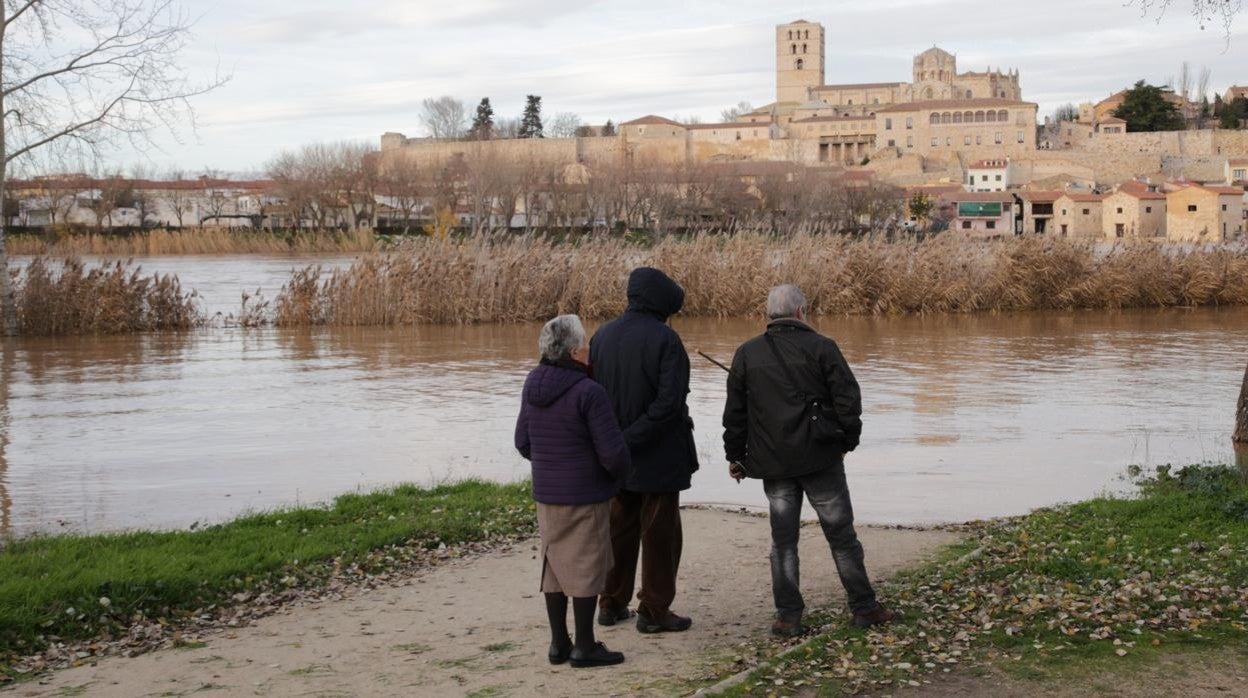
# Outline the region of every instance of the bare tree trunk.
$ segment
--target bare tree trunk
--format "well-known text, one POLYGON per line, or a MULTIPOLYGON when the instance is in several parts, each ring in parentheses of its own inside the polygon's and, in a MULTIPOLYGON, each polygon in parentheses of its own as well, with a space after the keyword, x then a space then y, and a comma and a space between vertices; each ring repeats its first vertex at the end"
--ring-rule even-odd
POLYGON ((1236 426, 1233 438, 1235 443, 1248 445, 1248 368, 1246 368, 1245 374, 1238 401, 1236 422, 1236 426))

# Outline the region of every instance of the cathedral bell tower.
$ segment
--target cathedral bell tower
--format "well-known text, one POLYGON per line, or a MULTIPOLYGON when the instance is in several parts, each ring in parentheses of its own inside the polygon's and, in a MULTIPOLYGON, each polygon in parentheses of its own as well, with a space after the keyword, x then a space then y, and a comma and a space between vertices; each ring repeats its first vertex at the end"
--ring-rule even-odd
POLYGON ((821 24, 801 20, 788 24, 778 25, 776 29, 776 65, 777 101, 803 103, 809 100, 809 89, 823 85, 825 74, 824 28, 821 24))

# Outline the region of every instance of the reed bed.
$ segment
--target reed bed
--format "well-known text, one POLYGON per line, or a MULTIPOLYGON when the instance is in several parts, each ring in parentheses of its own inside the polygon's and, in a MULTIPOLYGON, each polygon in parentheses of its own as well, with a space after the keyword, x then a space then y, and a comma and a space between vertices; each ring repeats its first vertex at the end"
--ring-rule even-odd
POLYGON ((391 253, 366 255, 347 268, 327 271, 316 265, 297 271, 272 303, 272 319, 278 325, 391 325, 537 321, 562 313, 576 313, 587 319, 608 318, 624 310, 626 274, 638 265, 662 268, 685 287, 685 315, 724 317, 758 315, 768 289, 780 283, 798 283, 809 297, 812 314, 854 314, 959 313, 1048 309, 1104 309, 1248 304, 1248 250, 1241 246, 1191 246, 1105 243, 1029 238, 984 243, 946 235, 923 241, 890 242, 882 238, 808 235, 784 237, 742 233, 729 236, 704 234, 686 238, 668 238, 647 249, 616 238, 594 237, 567 244, 536 237, 479 236, 465 241, 418 240, 391 253))
POLYGON ((205 319, 194 292, 184 292, 177 277, 157 274, 145 276, 138 267, 126 262, 117 262, 89 268, 76 257, 55 264, 43 258, 36 258, 16 277, 15 296, 20 332, 27 335, 110 334, 159 330, 185 330, 201 325, 205 319))
POLYGON ((341 232, 325 231, 285 233, 266 231, 214 229, 175 230, 157 229, 128 235, 72 234, 46 237, 36 236, 13 236, 7 241, 8 253, 16 255, 86 256, 122 257, 143 256, 220 254, 270 254, 303 253, 349 254, 376 251, 381 244, 371 230, 341 232))

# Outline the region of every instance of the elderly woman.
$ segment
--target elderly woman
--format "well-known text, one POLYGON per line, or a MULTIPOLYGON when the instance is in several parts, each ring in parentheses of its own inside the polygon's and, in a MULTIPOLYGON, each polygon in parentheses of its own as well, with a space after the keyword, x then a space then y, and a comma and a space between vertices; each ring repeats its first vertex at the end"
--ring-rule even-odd
POLYGON ((533 495, 536 501, 543 562, 541 589, 545 597, 552 637, 548 656, 552 665, 570 661, 573 667, 591 667, 623 663, 624 654, 610 651, 600 642, 595 642, 593 622, 598 596, 604 589, 607 575, 613 563, 610 535, 610 503, 630 465, 630 456, 605 390, 589 377, 588 348, 585 329, 577 315, 562 315, 548 322, 541 331, 539 341, 541 363, 526 377, 515 435, 516 449, 532 463, 533 495), (567 632, 567 608, 571 596, 575 623, 575 645, 567 632))

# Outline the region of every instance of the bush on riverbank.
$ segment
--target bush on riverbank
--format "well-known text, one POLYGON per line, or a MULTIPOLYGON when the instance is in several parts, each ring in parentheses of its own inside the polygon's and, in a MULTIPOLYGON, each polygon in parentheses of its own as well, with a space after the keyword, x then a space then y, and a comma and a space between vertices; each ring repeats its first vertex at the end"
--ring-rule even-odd
POLYGON ((15 295, 20 332, 24 335, 108 334, 159 330, 184 330, 198 326, 204 319, 194 292, 184 292, 177 278, 169 275, 143 276, 139 268, 119 262, 89 268, 77 258, 68 258, 58 265, 37 257, 17 277, 15 295))
POLYGON ((845 615, 835 610, 814 618, 829 624, 806 647, 780 660, 768 662, 729 695, 792 695, 807 691, 827 695, 919 685, 931 675, 989 661, 1026 672, 1069 662, 1103 661, 1119 667, 1146 660, 1171 646, 1245 642, 1248 633, 1248 481, 1234 468, 1207 466, 1160 470, 1141 483, 1141 495, 1131 499, 1098 499, 977 527, 977 551, 900 577, 883 586, 880 597, 906 615, 902 623, 866 632, 847 629, 845 615))
POLYGON ((155 229, 123 234, 76 233, 10 236, 6 243, 8 254, 15 255, 130 257, 137 256, 224 254, 348 254, 372 251, 380 247, 378 239, 371 230, 363 229, 355 231, 281 231, 209 228, 205 229, 155 229))
POLYGON ((306 589, 320 588, 335 579, 384 576, 425 563, 440 547, 479 541, 500 541, 526 537, 536 532, 528 484, 501 485, 470 481, 431 489, 403 486, 383 492, 339 496, 329 507, 300 508, 254 515, 194 532, 142 532, 104 535, 39 537, 8 542, 0 552, 0 683, 4 682, 5 663, 31 672, 73 656, 72 649, 58 648, 60 642, 101 640, 82 649, 89 654, 147 648, 170 632, 220 617, 232 607, 254 600, 270 608, 306 589), (21 660, 46 651, 45 657, 25 663, 21 660))
POLYGON ((538 321, 562 313, 576 313, 587 319, 604 319, 624 310, 627 272, 639 265, 657 265, 679 281, 687 292, 684 315, 728 317, 758 315, 768 290, 779 283, 795 282, 807 293, 813 314, 883 314, 1006 311, 1042 309, 1099 309, 1248 304, 1248 250, 1241 246, 1187 247, 1147 244, 1105 246, 1057 238, 982 242, 949 235, 923 241, 890 242, 883 239, 836 236, 777 237, 745 233, 727 237, 668 238, 646 249, 615 238, 595 237, 568 246, 539 238, 474 238, 465 242, 422 240, 405 245, 397 253, 364 257, 348 268, 326 272, 315 266, 297 272, 275 300, 275 323, 282 325, 382 325, 538 321))

